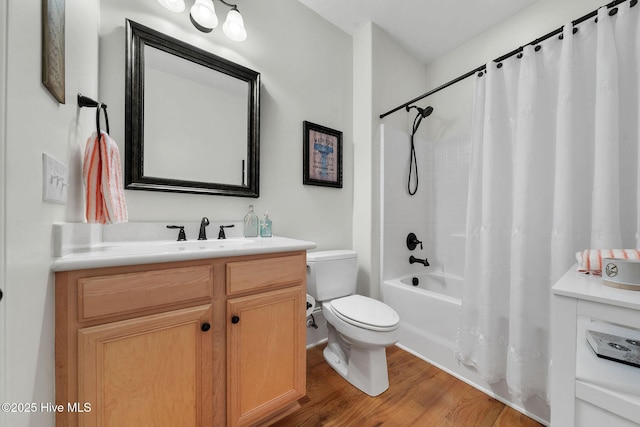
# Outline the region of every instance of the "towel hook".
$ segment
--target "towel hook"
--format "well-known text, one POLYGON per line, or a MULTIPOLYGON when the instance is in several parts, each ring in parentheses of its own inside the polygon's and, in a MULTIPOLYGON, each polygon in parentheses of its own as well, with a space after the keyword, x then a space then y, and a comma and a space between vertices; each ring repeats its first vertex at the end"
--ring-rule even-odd
POLYGON ((89 107, 94 108, 99 106, 99 103, 96 101, 79 93, 78 92, 77 98, 78 106, 81 107, 89 107))
POLYGON ((110 134, 107 110, 107 105, 96 101, 79 93, 78 92, 77 98, 78 106, 82 108, 83 107, 97 108, 96 115, 96 130, 98 137, 100 134, 100 110, 104 111, 106 129, 106 133, 110 134))

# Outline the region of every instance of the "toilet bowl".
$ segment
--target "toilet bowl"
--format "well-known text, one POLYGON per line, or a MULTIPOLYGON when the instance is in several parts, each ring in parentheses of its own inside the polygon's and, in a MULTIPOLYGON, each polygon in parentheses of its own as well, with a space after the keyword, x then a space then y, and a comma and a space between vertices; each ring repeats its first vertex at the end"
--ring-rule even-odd
POLYGON ((400 338, 399 317, 393 309, 380 301, 367 297, 355 294, 357 267, 357 254, 352 251, 326 251, 308 253, 307 258, 307 291, 320 303, 328 328, 328 343, 323 352, 324 358, 333 369, 354 386, 371 396, 377 396, 389 388, 386 347, 395 344, 400 338))

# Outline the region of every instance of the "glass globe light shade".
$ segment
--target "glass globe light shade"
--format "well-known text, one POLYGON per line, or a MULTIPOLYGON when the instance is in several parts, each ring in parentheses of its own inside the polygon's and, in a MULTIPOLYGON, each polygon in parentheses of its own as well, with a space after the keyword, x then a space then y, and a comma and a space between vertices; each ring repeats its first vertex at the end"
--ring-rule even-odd
POLYGON ((199 30, 203 32, 209 32, 218 25, 218 19, 216 15, 214 6, 211 0, 196 0, 190 11, 190 18, 193 25, 199 30))
POLYGON ((228 14, 225 22, 223 25, 223 31, 228 38, 235 41, 243 41, 247 38, 247 34, 244 26, 243 19, 238 10, 234 8, 228 14))
POLYGON ((159 4, 171 11, 176 12, 180 12, 184 11, 185 7, 185 3, 184 0, 157 0, 159 4))

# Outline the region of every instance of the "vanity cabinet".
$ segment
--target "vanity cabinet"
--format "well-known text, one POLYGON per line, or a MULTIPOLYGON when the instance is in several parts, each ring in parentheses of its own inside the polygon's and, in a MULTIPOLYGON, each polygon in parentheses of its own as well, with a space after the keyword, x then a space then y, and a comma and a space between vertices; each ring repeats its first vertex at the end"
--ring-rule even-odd
POLYGON ((206 327, 211 317, 211 304, 80 329, 78 333, 78 395, 81 402, 92 403, 92 411, 86 414, 85 425, 123 426, 129 425, 142 426, 180 425, 199 426, 211 423, 211 410, 201 390, 213 381, 210 363, 202 363, 211 359, 212 335, 206 327))
POLYGON ((575 265, 553 286, 552 309, 552 349, 551 402, 551 427, 598 427, 602 426, 617 427, 640 426, 640 368, 597 357, 586 340, 586 331, 591 330, 621 336, 638 336, 640 332, 640 292, 614 288, 603 285, 601 278, 577 274, 575 265))
POLYGON ((65 409, 56 413, 56 426, 241 426, 266 425, 300 407, 296 401, 305 395, 306 381, 305 323, 306 251, 267 254, 56 272, 56 403, 65 409))
POLYGON ((228 381, 228 416, 232 425, 246 426, 281 408, 287 408, 305 395, 306 383, 306 336, 305 325, 306 287, 301 277, 306 275, 306 257, 302 266, 297 256, 251 262, 227 263, 228 292, 227 309, 230 320, 227 327, 228 381), (264 291, 279 283, 290 285, 283 289, 264 291))

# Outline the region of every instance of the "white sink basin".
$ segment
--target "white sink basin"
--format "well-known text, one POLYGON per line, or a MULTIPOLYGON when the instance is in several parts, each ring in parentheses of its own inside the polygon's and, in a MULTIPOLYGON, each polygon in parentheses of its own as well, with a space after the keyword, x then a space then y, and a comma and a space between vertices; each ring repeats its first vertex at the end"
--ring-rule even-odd
POLYGON ((256 242, 256 239, 238 238, 232 238, 228 239, 206 240, 181 241, 169 242, 162 242, 157 246, 163 251, 187 251, 208 250, 223 249, 252 244, 256 242))
POLYGON ((155 254, 190 251, 199 251, 229 249, 250 245, 256 243, 256 239, 238 238, 233 238, 229 239, 209 240, 177 241, 147 241, 100 245, 82 249, 76 252, 78 254, 84 254, 92 256, 110 256, 144 254, 155 254))

